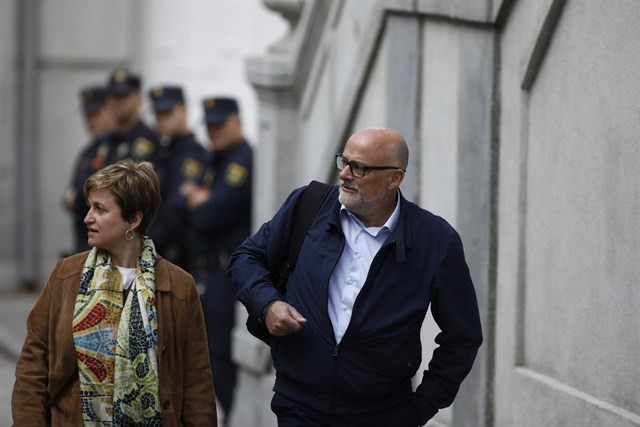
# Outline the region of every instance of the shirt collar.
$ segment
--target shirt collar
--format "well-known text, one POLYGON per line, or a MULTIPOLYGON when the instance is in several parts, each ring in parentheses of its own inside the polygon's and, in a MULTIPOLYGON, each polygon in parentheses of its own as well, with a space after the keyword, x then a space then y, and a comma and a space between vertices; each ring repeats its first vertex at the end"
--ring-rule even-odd
POLYGON ((398 190, 397 197, 397 202, 394 210, 387 220, 383 226, 379 227, 367 227, 351 212, 348 209, 343 203, 340 209, 341 217, 345 217, 353 221, 361 228, 374 237, 377 237, 379 233, 383 231, 390 232, 394 230, 398 222, 400 210, 400 194, 398 190))

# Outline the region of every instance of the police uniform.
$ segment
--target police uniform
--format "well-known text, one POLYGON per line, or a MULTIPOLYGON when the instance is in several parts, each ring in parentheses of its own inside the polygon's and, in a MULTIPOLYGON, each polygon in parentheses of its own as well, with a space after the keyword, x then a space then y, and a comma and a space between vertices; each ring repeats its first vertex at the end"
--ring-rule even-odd
MULTIPOLYGON (((171 261, 186 268, 184 256, 184 241, 186 226, 186 199, 179 194, 180 186, 187 181, 197 181, 202 175, 208 158, 205 149, 197 141, 192 133, 168 138, 165 146, 168 156, 168 160, 165 166, 164 186, 161 188, 162 202, 155 219, 150 228, 149 234, 153 240, 158 253, 171 261)), ((155 112, 164 112, 171 111, 177 104, 184 104, 184 96, 181 88, 173 86, 159 86, 152 89, 149 93, 155 112)))
MULTIPOLYGON (((225 271, 229 255, 250 233, 251 219, 252 163, 252 150, 247 141, 243 140, 221 152, 213 152, 202 178, 202 185, 211 191, 209 200, 190 211, 187 233, 187 243, 189 263, 189 272, 193 274, 199 286, 207 330, 215 390, 224 413, 228 415, 231 410, 236 379, 236 367, 231 358, 231 333, 235 319, 235 293, 230 279, 226 276, 225 271)), ((218 124, 225 121, 229 114, 238 112, 237 104, 234 100, 217 98, 205 100, 204 105, 207 124, 218 124)))
MULTIPOLYGON (((162 186, 165 167, 168 157, 167 151, 160 143, 159 139, 153 130, 146 125, 142 120, 139 120, 129 131, 123 134, 114 131, 112 144, 116 146, 116 149, 111 151, 108 159, 108 163, 113 163, 126 158, 130 158, 135 161, 148 161, 152 163, 159 178, 162 186)), ((127 95, 135 91, 139 93, 141 85, 141 80, 139 76, 131 73, 123 69, 117 69, 111 75, 108 82, 108 96, 127 95)))
MULTIPOLYGON (((93 138, 85 148, 79 154, 74 166, 69 186, 76 192, 75 204, 72 208, 75 252, 81 252, 89 249, 87 242, 87 229, 84 221, 88 208, 83 191, 84 182, 95 172, 106 166, 110 151, 114 148, 109 134, 105 132, 93 138)), ((97 85, 81 88, 80 95, 83 112, 87 114, 97 111, 103 107, 106 100, 107 92, 106 87, 97 85)))

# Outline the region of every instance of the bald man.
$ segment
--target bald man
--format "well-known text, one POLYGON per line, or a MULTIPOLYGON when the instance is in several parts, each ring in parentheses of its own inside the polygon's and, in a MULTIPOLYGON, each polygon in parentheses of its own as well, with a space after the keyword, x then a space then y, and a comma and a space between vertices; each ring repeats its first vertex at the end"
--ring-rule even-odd
POLYGON ((342 153, 335 155, 341 183, 329 191, 306 235, 295 268, 289 276, 286 295, 280 294, 269 280, 270 260, 284 258, 283 242, 288 242, 292 228, 293 212, 304 188, 294 191, 273 218, 242 244, 231 257, 228 271, 236 287, 238 298, 251 314, 262 320, 273 337, 271 347, 276 373, 275 392, 271 405, 280 426, 422 426, 440 410, 452 403, 461 383, 470 370, 482 341, 482 334, 476 297, 458 233, 443 219, 406 200, 399 189, 408 163, 408 147, 402 135, 391 129, 375 128, 359 131, 349 138, 342 153), (420 330, 430 304, 433 317, 442 331, 436 338, 437 347, 419 386, 413 391, 411 380, 420 366, 422 357, 420 330))

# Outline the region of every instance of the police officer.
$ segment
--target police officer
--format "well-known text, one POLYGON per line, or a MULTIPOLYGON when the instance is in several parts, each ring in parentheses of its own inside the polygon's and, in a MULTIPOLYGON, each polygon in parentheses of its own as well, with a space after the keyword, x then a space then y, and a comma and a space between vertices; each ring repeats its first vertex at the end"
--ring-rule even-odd
POLYGON ((87 242, 87 230, 84 221, 88 209, 83 192, 84 181, 95 172, 106 166, 110 152, 115 148, 112 144, 109 133, 113 128, 113 119, 107 97, 107 88, 102 85, 93 85, 80 89, 80 98, 85 124, 91 139, 89 143, 79 154, 74 167, 69 185, 64 195, 64 205, 72 213, 74 237, 74 248, 77 253, 89 249, 87 242))
POLYGON ((203 307, 208 336, 210 354, 216 393, 227 420, 232 407, 234 389, 236 382, 236 367, 231 359, 231 331, 234 325, 235 305, 234 291, 230 281, 224 273, 229 255, 250 233, 252 173, 252 149, 243 136, 237 101, 230 98, 211 98, 204 101, 205 120, 212 149, 212 156, 200 185, 189 182, 182 185, 181 192, 186 199, 189 212, 188 240, 189 270, 201 286, 203 307))
POLYGON ((162 203, 149 232, 155 244, 158 253, 173 262, 186 268, 183 257, 184 233, 186 222, 186 199, 179 192, 180 186, 186 182, 194 182, 202 175, 207 157, 206 151, 201 144, 197 142, 192 132, 188 129, 187 120, 187 112, 182 88, 176 86, 160 85, 152 88, 149 92, 156 118, 156 132, 160 138, 161 145, 166 148, 168 155, 168 160, 166 164, 164 186, 161 190, 162 194, 162 203))
POLYGON ((142 97, 140 93, 141 83, 141 77, 124 69, 116 69, 110 76, 108 82, 108 94, 111 101, 113 114, 115 122, 114 136, 117 142, 117 150, 110 154, 109 164, 125 158, 131 158, 137 161, 150 161, 154 166, 159 176, 162 187, 164 164, 167 158, 166 152, 161 145, 157 136, 141 119, 140 115, 142 104, 142 97))

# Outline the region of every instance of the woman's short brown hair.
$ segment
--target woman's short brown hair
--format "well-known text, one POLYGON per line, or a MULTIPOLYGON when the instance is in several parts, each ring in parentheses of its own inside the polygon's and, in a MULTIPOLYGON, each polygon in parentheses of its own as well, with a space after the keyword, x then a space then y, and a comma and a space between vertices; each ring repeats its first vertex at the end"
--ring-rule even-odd
POLYGON ((161 200, 158 176, 150 162, 135 162, 130 159, 125 159, 101 169, 88 178, 83 187, 85 197, 88 201, 89 192, 98 189, 108 189, 114 197, 121 210, 121 216, 126 221, 132 221, 137 212, 142 212, 143 217, 137 230, 141 234, 145 234, 154 219, 161 200))

